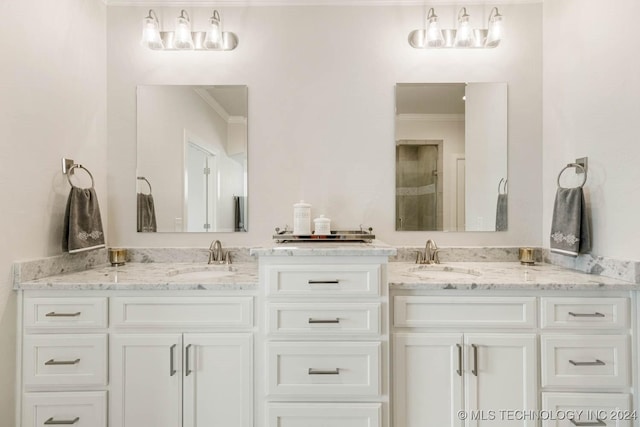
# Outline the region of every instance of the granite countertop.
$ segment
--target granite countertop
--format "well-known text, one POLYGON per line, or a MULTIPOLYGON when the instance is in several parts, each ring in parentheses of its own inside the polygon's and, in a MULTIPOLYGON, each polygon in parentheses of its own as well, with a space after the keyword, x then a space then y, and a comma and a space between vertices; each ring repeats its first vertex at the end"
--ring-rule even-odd
POLYGON ((371 242, 367 242, 321 241, 308 242, 302 241, 298 242, 276 243, 260 247, 250 248, 250 254, 254 256, 389 256, 396 255, 397 249, 377 240, 371 242))
POLYGON ((23 290, 44 290, 48 289, 65 290, 216 290, 220 291, 241 290, 258 290, 258 263, 238 263, 227 265, 209 265, 205 263, 128 263, 123 266, 104 266, 81 271, 49 276, 34 280, 21 282, 14 287, 23 290))
POLYGON ((518 262, 447 262, 442 264, 428 265, 422 265, 406 262, 391 262, 388 269, 389 289, 406 290, 581 290, 585 291, 592 290, 624 291, 633 290, 640 290, 640 284, 633 283, 607 277, 583 273, 549 264, 538 264, 531 266, 522 265, 518 262))

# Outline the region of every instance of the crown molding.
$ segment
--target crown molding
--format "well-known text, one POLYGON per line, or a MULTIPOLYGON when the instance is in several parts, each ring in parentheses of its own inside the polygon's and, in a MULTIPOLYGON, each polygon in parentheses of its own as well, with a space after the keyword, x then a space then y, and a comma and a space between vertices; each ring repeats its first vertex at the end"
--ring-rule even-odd
MULTIPOLYGON (((108 6, 183 7, 239 7, 282 6, 420 6, 443 5, 452 5, 451 0, 406 0, 220 0, 216 1, 208 0, 101 0, 108 6)), ((485 5, 530 4, 541 4, 545 0, 466 0, 464 5, 485 5)))
POLYGON ((212 97, 209 94, 205 89, 201 88, 194 88, 194 91, 227 123, 229 122, 230 116, 228 112, 212 97))

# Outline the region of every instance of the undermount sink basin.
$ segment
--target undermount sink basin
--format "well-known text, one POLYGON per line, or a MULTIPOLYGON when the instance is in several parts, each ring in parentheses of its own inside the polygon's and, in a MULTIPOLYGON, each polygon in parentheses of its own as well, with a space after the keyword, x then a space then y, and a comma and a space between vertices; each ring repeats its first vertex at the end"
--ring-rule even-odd
POLYGON ((414 267, 409 270, 410 273, 415 274, 421 277, 427 278, 431 277, 436 278, 445 278, 453 279, 457 278, 464 279, 468 279, 473 276, 481 276, 481 272, 476 270, 459 267, 455 267, 437 264, 430 264, 426 265, 419 265, 414 267))
POLYGON ((233 275, 236 273, 236 269, 228 265, 208 265, 204 266, 195 266, 176 269, 168 271, 167 276, 182 280, 195 280, 219 278, 233 275))

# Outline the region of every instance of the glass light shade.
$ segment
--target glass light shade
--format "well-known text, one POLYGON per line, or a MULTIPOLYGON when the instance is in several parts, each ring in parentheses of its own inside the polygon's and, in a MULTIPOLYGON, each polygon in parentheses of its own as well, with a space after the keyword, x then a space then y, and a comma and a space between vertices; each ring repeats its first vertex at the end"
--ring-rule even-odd
POLYGON ((426 45, 429 47, 442 47, 444 44, 444 40, 441 29, 439 24, 437 14, 436 16, 432 7, 429 11, 427 18, 426 41, 426 45))
POLYGON ((469 20, 469 16, 466 12, 466 9, 462 8, 463 15, 459 17, 458 22, 459 22, 454 43, 455 47, 472 47, 474 44, 474 37, 473 30, 470 24, 469 20))
POLYGON ((504 32, 503 21, 503 17, 496 12, 496 15, 490 19, 487 37, 485 44, 486 47, 496 47, 500 42, 503 37, 504 32))
POLYGON ((164 46, 160 35, 159 28, 159 24, 157 18, 155 18, 155 12, 153 16, 151 15, 152 11, 150 11, 150 15, 144 18, 143 24, 143 28, 141 42, 142 45, 151 49, 156 50, 160 50, 164 48, 164 46))
POLYGON ((216 9, 213 14, 209 21, 209 26, 207 30, 204 42, 204 47, 207 49, 220 49, 222 42, 222 28, 220 18, 218 13, 216 9))
POLYGON ((191 32, 191 27, 190 22, 188 16, 185 16, 185 11, 183 10, 180 16, 176 19, 176 23, 174 43, 174 48, 183 50, 194 49, 194 44, 191 32))

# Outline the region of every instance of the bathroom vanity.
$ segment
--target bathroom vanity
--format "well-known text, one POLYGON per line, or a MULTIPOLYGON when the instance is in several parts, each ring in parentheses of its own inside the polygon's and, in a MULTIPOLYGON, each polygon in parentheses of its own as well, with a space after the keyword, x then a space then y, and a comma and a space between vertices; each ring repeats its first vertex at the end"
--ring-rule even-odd
POLYGON ((131 263, 122 267, 106 267, 18 282, 19 306, 19 426, 66 425, 100 427, 161 426, 352 427, 479 426, 566 426, 577 425, 638 426, 633 410, 637 407, 636 284, 543 265, 527 267, 514 262, 452 263, 429 265, 387 261, 397 250, 382 244, 321 244, 311 243, 251 249, 257 261, 218 266, 195 263, 131 263), (559 417, 583 409, 583 417, 572 422, 559 417))

